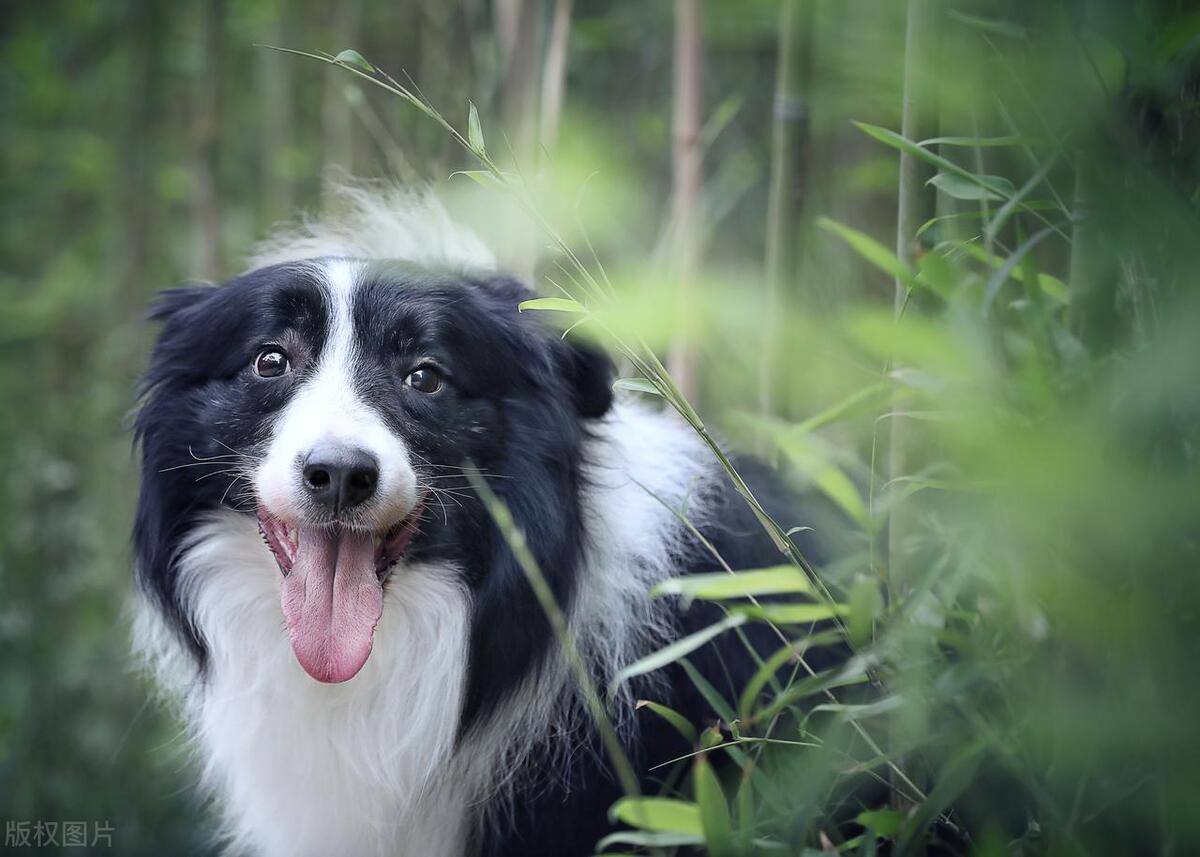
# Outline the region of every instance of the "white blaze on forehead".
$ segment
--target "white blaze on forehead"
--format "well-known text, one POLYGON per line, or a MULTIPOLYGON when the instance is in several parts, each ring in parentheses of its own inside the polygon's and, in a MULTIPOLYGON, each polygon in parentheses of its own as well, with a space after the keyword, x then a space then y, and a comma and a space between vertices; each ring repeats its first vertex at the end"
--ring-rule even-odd
POLYGON ((353 314, 353 299, 366 265, 356 260, 326 260, 312 265, 326 292, 328 308, 325 340, 312 373, 302 384, 276 420, 266 456, 254 480, 259 499, 273 515, 293 525, 301 520, 305 506, 301 472, 304 459, 318 442, 356 447, 373 455, 380 466, 376 496, 363 511, 377 529, 383 530, 405 517, 417 502, 416 479, 404 442, 387 426, 380 414, 361 398, 355 378, 358 360, 353 314))

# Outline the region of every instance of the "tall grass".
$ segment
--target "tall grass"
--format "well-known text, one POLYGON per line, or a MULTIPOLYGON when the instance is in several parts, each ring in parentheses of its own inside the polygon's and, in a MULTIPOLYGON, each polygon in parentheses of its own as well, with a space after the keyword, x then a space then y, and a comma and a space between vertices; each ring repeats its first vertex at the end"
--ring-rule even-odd
MULTIPOLYGON (((493 156, 473 106, 463 132, 423 98, 352 51, 311 55, 392 92, 438 123, 479 162, 466 176, 516 200, 549 241, 556 268, 544 278, 553 295, 525 302, 523 310, 562 313, 618 353, 631 371, 620 387, 662 400, 699 434, 780 550, 779 567, 735 575, 714 551, 713 574, 667 583, 666 594, 717 601, 727 609, 723 621, 630 667, 627 676, 679 661, 714 636, 753 622, 769 624, 780 645, 737 699, 725 699, 693 675, 722 722, 690 724, 655 700, 646 703, 695 742, 664 795, 632 795, 613 809, 629 829, 597 845, 607 853, 700 846, 715 855, 819 852, 1086 853, 1184 852, 1200 840, 1192 717, 1200 692, 1193 659, 1197 642, 1196 531, 1200 484, 1196 471, 1200 307, 1192 283, 1199 272, 1196 170, 1174 171, 1167 182, 1153 140, 1128 127, 1138 102, 1185 78, 1195 55, 1197 20, 1165 10, 1139 12, 1158 27, 1159 41, 1125 53, 1124 93, 1105 81, 1097 53, 1113 58, 1123 16, 1082 35, 1069 15, 1046 12, 1008 21, 955 11, 940 13, 943 66, 909 53, 913 77, 961 72, 961 86, 940 92, 940 130, 927 139, 860 122, 864 140, 901 161, 899 255, 857 226, 825 218, 820 241, 850 247, 866 266, 898 284, 895 308, 885 292, 821 313, 800 301, 771 297, 782 331, 771 365, 785 367, 766 401, 788 403, 812 373, 829 372, 835 394, 805 413, 757 414, 758 395, 724 403, 710 393, 736 374, 715 370, 707 403, 726 407, 729 436, 766 438, 785 476, 837 513, 822 533, 834 547, 832 562, 817 571, 791 540, 796 524, 767 516, 698 407, 684 397, 657 357, 660 345, 627 275, 610 278, 581 231, 546 214, 537 182, 493 156), (939 197, 937 212, 917 218, 913 178, 923 164, 939 197), (852 653, 838 669, 814 671, 804 654, 835 642, 852 653), (903 458, 880 454, 890 433, 902 438, 903 458), (793 603, 759 603, 757 595, 792 592, 793 603), (949 65, 968 55, 985 58, 962 70, 949 65)), ((696 289, 697 312, 729 342, 757 342, 762 289, 696 289)), ((524 544, 497 498, 484 497, 515 548, 524 544)))

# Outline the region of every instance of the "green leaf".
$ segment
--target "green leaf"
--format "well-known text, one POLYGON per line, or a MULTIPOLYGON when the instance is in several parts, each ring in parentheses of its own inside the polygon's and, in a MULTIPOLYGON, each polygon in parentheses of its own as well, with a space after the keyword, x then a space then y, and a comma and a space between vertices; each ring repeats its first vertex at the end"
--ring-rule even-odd
POLYGON ((730 704, 689 660, 685 657, 678 661, 689 678, 706 702, 719 717, 727 723, 737 719, 737 715, 730 704))
POLYGON ((1017 25, 1005 21, 987 18, 950 9, 946 11, 947 16, 982 32, 1018 39, 1025 39, 1027 35, 1025 29, 1017 25))
POLYGON ((669 578, 652 588, 649 596, 679 595, 689 598, 708 600, 719 600, 760 595, 788 593, 806 593, 812 591, 811 583, 801 569, 791 565, 782 565, 773 567, 733 573, 723 572, 691 575, 669 578))
POLYGON ((724 736, 718 723, 704 730, 699 737, 699 746, 704 750, 710 750, 723 744, 724 742, 724 736))
POLYGON ((976 181, 970 181, 958 175, 949 173, 939 173, 927 182, 957 200, 1002 200, 1013 196, 1015 189, 1011 182, 1003 177, 986 175, 975 175, 976 181))
POLYGON ((627 679, 653 671, 673 663, 711 640, 725 631, 742 624, 746 621, 746 616, 734 614, 726 617, 720 621, 685 637, 628 665, 614 676, 609 687, 610 695, 615 694, 616 689, 627 679))
POLYGON ((985 229, 985 241, 989 244, 994 241, 1015 210, 1034 189, 1043 182, 1057 162, 1057 155, 1047 159, 1023 185, 1020 189, 1007 200, 995 214, 985 229))
POLYGON ((961 749, 936 773, 934 781, 936 783, 923 802, 916 807, 912 815, 903 826, 896 853, 916 853, 914 846, 916 838, 923 836, 936 817, 946 809, 974 780, 976 772, 989 746, 986 741, 980 740, 961 749))
MULTIPOLYGON (((1066 284, 1060 279, 1049 274, 1039 273, 1038 278, 1038 284, 1044 294, 1061 304, 1066 304, 1069 299, 1069 294, 1066 284)), ((972 243, 962 245, 963 251, 973 258, 996 269, 1002 268, 1005 263, 1005 259, 987 252, 984 248, 972 243)), ((1024 282, 1024 272, 1019 266, 1008 271, 1008 276, 1019 282, 1024 282)))
POLYGON ((509 188, 510 174, 504 173, 498 175, 489 170, 459 170, 450 174, 451 178, 461 175, 470 178, 477 183, 487 188, 507 190, 509 188))
POLYGON ((1017 135, 1006 135, 1008 136, 980 137, 948 136, 931 138, 921 141, 916 145, 924 147, 936 145, 945 145, 974 148, 999 147, 1031 144, 1035 142, 1029 138, 1017 135))
POLYGON ((654 395, 662 395, 661 391, 648 380, 640 378, 622 378, 614 382, 613 388, 627 390, 654 395))
POLYGON ((857 647, 864 645, 870 640, 875 618, 880 614, 883 608, 883 600, 875 580, 864 575, 858 578, 851 589, 849 602, 850 610, 850 617, 847 624, 851 641, 857 647))
POLYGON ((850 606, 843 604, 826 604, 770 603, 759 605, 737 605, 730 608, 734 615, 743 615, 749 618, 771 622, 775 624, 805 624, 850 614, 850 606))
POLYGON ((891 837, 899 830, 906 817, 902 811, 881 809, 877 810, 860 812, 856 818, 858 824, 873 831, 877 836, 886 837, 891 837))
POLYGON ((712 857, 726 857, 734 852, 733 829, 730 811, 720 783, 706 755, 701 755, 696 758, 693 770, 694 789, 708 853, 712 857))
POLYGON ((979 177, 949 160, 911 141, 899 134, 889 129, 854 120, 853 124, 865 133, 882 143, 918 158, 936 167, 942 172, 953 175, 993 192, 998 192, 1000 188, 987 185, 979 177))
POLYGON ((368 62, 356 51, 352 49, 346 49, 337 54, 334 58, 334 61, 339 64, 353 67, 372 75, 375 71, 374 67, 368 62))
POLYGON ((671 798, 655 797, 627 798, 617 800, 610 810, 610 820, 622 822, 637 829, 654 832, 688 834, 702 837, 703 831, 700 809, 695 803, 671 798))
POLYGON ((871 264, 893 277, 906 282, 912 281, 913 273, 893 252, 870 236, 828 218, 822 217, 817 220, 818 226, 840 237, 856 252, 871 264))
POLYGON ((469 102, 468 133, 468 141, 473 149, 478 153, 485 153, 486 149, 480 121, 477 109, 473 102, 469 102))
POLYGON ((596 846, 596 852, 603 852, 611 845, 631 845, 647 847, 668 847, 690 845, 703 845, 704 839, 702 835, 685 833, 632 831, 618 831, 603 838, 596 846))
POLYGON ((786 688, 767 705, 754 714, 753 720, 760 722, 769 719, 783 709, 816 694, 839 687, 855 684, 861 684, 867 680, 863 666, 854 659, 844 667, 824 671, 794 682, 786 688))
POLYGON ((776 651, 766 660, 762 664, 751 679, 745 685, 739 698, 739 710, 743 718, 749 718, 759 695, 762 690, 777 672, 800 655, 801 650, 796 643, 789 643, 776 651))
POLYGON ((543 311, 553 311, 582 314, 587 312, 586 307, 574 300, 567 298, 547 297, 522 301, 518 306, 518 311, 523 312, 528 310, 543 311))
POLYGON ((743 106, 744 98, 743 94, 733 94, 723 100, 712 112, 702 128, 700 134, 701 145, 703 149, 707 149, 736 116, 743 106))
POLYGON ((777 437, 781 452, 794 464, 831 500, 864 529, 870 526, 868 510, 859 490, 842 469, 832 459, 832 453, 825 448, 817 436, 801 432, 790 432, 777 437))
POLYGON ((808 433, 824 426, 838 421, 860 408, 864 408, 868 405, 874 406, 878 400, 888 389, 885 384, 875 383, 859 390, 837 403, 804 420, 795 426, 795 431, 801 433, 808 433))
POLYGON ((893 712, 901 708, 905 702, 901 695, 892 695, 871 703, 855 704, 832 703, 819 705, 811 709, 810 713, 825 712, 840 714, 845 721, 855 721, 879 715, 893 712))
POLYGON ((637 700, 635 709, 647 708, 657 714, 678 731, 685 740, 692 746, 696 745, 698 738, 695 726, 677 711, 663 704, 647 700, 637 700))
POLYGON ((1054 231, 1051 227, 1046 227, 1023 242, 1006 258, 1001 266, 992 273, 986 285, 982 308, 985 315, 989 312, 991 305, 1004 282, 1010 278, 1021 282, 1021 274, 1017 273, 1019 265, 1023 257, 1054 231))

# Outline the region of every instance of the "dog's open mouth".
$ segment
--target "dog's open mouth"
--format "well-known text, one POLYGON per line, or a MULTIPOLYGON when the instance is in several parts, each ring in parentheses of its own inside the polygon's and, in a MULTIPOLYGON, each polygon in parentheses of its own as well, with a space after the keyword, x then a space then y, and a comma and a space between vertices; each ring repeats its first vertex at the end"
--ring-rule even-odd
POLYGON ((403 555, 417 531, 422 507, 420 502, 408 516, 381 534, 335 525, 291 527, 258 506, 259 528, 283 575, 281 602, 295 655, 303 668, 314 678, 323 682, 344 682, 358 673, 371 653, 374 630, 383 610, 383 580, 403 555))

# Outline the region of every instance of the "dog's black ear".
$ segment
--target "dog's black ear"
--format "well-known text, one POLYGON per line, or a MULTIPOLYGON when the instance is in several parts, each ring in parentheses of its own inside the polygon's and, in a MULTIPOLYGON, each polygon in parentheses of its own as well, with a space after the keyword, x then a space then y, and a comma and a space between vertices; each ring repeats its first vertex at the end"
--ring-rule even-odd
POLYGON ((561 343, 560 360, 561 369, 571 388, 577 410, 584 418, 599 418, 608 412, 613 402, 613 365, 607 353, 597 345, 576 337, 569 337, 561 343))
POLYGON ((204 283, 171 288, 161 291, 154 295, 148 315, 149 320, 161 322, 168 321, 180 313, 202 302, 206 298, 216 292, 217 286, 210 283, 204 283))
MULTIPOLYGON (((613 402, 612 383, 614 373, 612 363, 603 349, 577 335, 564 337, 547 316, 558 315, 554 313, 532 312, 525 314, 529 319, 521 326, 525 329, 538 328, 537 339, 544 343, 546 336, 553 337, 550 352, 558 370, 569 386, 578 413, 585 418, 597 418, 606 414, 613 402)), ((475 285, 509 311, 515 313, 520 303, 538 297, 537 293, 514 276, 498 275, 482 280, 475 281, 475 285)), ((546 354, 545 348, 539 348, 540 353, 546 354)))

